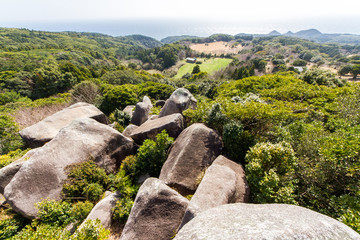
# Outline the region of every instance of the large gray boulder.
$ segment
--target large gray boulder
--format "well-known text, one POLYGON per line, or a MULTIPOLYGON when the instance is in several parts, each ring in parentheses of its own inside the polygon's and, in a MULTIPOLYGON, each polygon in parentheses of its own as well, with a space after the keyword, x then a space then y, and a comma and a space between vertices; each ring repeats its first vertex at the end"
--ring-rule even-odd
POLYGON ((238 203, 224 205, 202 212, 184 226, 176 235, 175 240, 233 240, 252 239, 275 240, 324 239, 335 240, 360 239, 360 235, 349 227, 336 220, 308 209, 298 206, 282 204, 249 204, 238 203))
POLYGON ((97 109, 94 105, 82 102, 79 102, 56 113, 50 116, 35 124, 20 131, 21 136, 25 142, 29 147, 34 148, 39 147, 53 139, 58 133, 62 128, 68 126, 73 120, 83 118, 91 118, 96 120, 101 123, 107 124, 109 123, 104 113, 97 109))
POLYGON ((134 130, 138 128, 139 127, 133 124, 129 124, 124 130, 122 133, 123 135, 129 137, 134 130))
POLYGON ((145 139, 149 139, 156 140, 156 135, 160 133, 161 131, 166 130, 170 137, 176 138, 180 134, 184 128, 185 124, 183 116, 180 114, 173 114, 162 118, 158 118, 144 123, 133 131, 132 130, 130 136, 137 144, 142 144, 145 139))
POLYGON ((120 194, 116 193, 111 193, 103 199, 96 204, 87 217, 79 227, 80 230, 84 225, 84 223, 88 220, 94 220, 99 219, 101 224, 104 228, 110 229, 112 223, 112 219, 113 209, 116 205, 116 202, 121 198, 120 194))
POLYGON ((169 240, 175 233, 180 223, 186 208, 188 204, 188 200, 156 178, 149 178, 143 183, 138 192, 127 222, 123 230, 120 240, 146 240, 150 239, 163 240, 169 240))
POLYGON ((221 155, 215 159, 215 160, 211 166, 207 169, 205 174, 195 193, 191 199, 183 220, 181 226, 185 225, 189 221, 199 213, 218 206, 230 203, 244 203, 248 202, 250 190, 246 179, 244 170, 242 166, 232 161, 221 155))
POLYGON ((150 99, 146 96, 144 96, 143 101, 136 104, 135 111, 134 111, 131 119, 131 123, 135 125, 139 126, 148 120, 151 109, 153 107, 150 99))
POLYGON ((159 115, 159 118, 176 113, 182 113, 182 112, 190 107, 195 108, 197 104, 197 101, 194 97, 190 92, 190 91, 184 88, 179 88, 174 91, 168 100, 167 99, 164 106, 163 106, 161 111, 159 115))
POLYGON ((133 109, 135 108, 135 105, 130 105, 126 106, 123 110, 123 112, 125 112, 129 114, 131 118, 133 115, 133 111, 134 113, 133 109))
POLYGON ((182 132, 176 140, 172 147, 168 157, 161 170, 159 179, 164 181, 168 185, 178 190, 183 195, 193 194, 201 180, 202 175, 208 166, 209 167, 215 159, 221 152, 222 148, 222 142, 220 136, 213 130, 207 127, 203 124, 193 124, 182 132))
POLYGON ((28 218, 34 218, 37 214, 37 210, 34 204, 46 199, 50 199, 57 200, 61 199, 62 186, 67 177, 67 168, 72 165, 92 160, 98 165, 103 168, 108 172, 113 172, 120 166, 121 162, 126 156, 134 153, 134 144, 132 140, 124 136, 117 131, 106 125, 98 122, 92 119, 87 118, 73 121, 68 127, 62 129, 54 139, 36 151, 34 155, 22 165, 20 169, 5 188, 4 195, 14 210, 28 218))
POLYGON ((33 149, 29 151, 23 156, 19 159, 0 169, 0 193, 3 194, 4 194, 4 190, 14 176, 19 170, 24 163, 26 161, 39 149, 33 149))

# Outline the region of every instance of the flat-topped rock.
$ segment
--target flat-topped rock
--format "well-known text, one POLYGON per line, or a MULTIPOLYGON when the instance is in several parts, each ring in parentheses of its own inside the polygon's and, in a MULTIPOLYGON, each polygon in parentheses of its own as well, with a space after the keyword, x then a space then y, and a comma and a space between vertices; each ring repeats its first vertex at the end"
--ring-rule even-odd
POLYGON ((186 208, 188 204, 188 200, 156 178, 148 178, 140 188, 138 192, 127 222, 123 230, 120 240, 147 240, 151 239, 162 240, 168 240, 173 237, 180 223, 186 208))
MULTIPOLYGON (((167 159, 162 167, 159 179, 164 181, 168 185, 178 190, 183 195, 193 194, 197 187, 206 168, 210 166, 217 156, 221 153, 222 147, 222 141, 219 135, 213 130, 207 127, 203 124, 193 124, 181 133, 174 143, 167 159)), ((158 119, 164 119, 165 117, 158 119)))
POLYGON ((32 157, 24 163, 20 169, 5 188, 4 195, 14 210, 20 213, 27 218, 33 218, 37 216, 37 210, 34 204, 46 199, 60 200, 63 184, 67 177, 67 167, 77 164, 92 160, 99 166, 103 168, 108 172, 113 172, 118 169, 123 159, 127 156, 134 153, 134 144, 132 140, 124 136, 117 131, 106 125, 98 122, 92 119, 87 118, 73 121, 68 127, 62 129, 54 139, 36 151, 32 157))
POLYGON ((292 205, 280 204, 249 204, 237 203, 235 204, 229 204, 210 209, 199 214, 182 228, 177 234, 174 240, 235 240, 261 239, 264 240, 298 240, 313 239, 350 240, 360 239, 360 235, 344 224, 332 218, 302 207, 292 205))
POLYGON ((104 113, 97 109, 94 105, 82 102, 79 102, 68 107, 50 116, 35 124, 24 129, 19 132, 21 136, 25 142, 29 147, 34 148, 39 147, 53 139, 58 133, 62 128, 67 126, 74 120, 82 118, 91 118, 96 120, 101 123, 107 124, 109 123, 104 113))
POLYGON ((166 130, 170 137, 176 138, 183 130, 185 126, 184 117, 180 114, 173 114, 162 118, 158 118, 150 121, 147 121, 133 131, 132 130, 130 136, 137 144, 141 144, 145 139, 149 139, 156 140, 156 135, 160 133, 161 131, 166 130))

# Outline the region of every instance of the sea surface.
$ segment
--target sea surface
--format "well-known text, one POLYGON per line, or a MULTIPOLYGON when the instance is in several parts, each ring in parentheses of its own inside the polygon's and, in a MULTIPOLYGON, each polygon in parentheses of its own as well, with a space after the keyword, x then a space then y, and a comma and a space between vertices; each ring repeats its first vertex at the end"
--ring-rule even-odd
POLYGON ((134 34, 140 34, 152 37, 159 40, 168 36, 172 36, 187 35, 203 37, 216 33, 224 33, 231 34, 246 33, 265 34, 275 30, 284 33, 290 30, 294 32, 306 29, 315 28, 324 33, 349 33, 360 34, 360 17, 357 19, 352 18, 349 25, 349 19, 328 19, 324 18, 314 19, 303 19, 282 21, 281 19, 276 21, 266 21, 259 19, 259 21, 243 21, 239 22, 235 21, 222 21, 215 18, 210 20, 194 19, 132 19, 114 20, 92 21, 76 21, 48 22, 22 22, 0 23, 0 27, 8 27, 25 28, 34 30, 51 31, 57 32, 66 31, 89 32, 94 32, 106 34, 114 36, 122 36, 134 34))

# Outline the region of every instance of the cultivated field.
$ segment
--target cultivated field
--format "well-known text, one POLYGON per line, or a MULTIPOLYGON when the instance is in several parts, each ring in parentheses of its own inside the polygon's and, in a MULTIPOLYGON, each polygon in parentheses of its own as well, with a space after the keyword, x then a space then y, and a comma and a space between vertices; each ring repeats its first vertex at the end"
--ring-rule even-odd
MULTIPOLYGON (((209 59, 199 59, 197 60, 202 62, 202 64, 199 64, 201 72, 202 71, 211 74, 223 68, 227 67, 230 62, 232 61, 231 59, 219 58, 211 58, 209 59)), ((185 59, 182 62, 184 65, 180 67, 177 74, 176 74, 175 78, 181 78, 184 74, 192 72, 193 68, 196 64, 190 63, 186 63, 185 59)))
POLYGON ((235 44, 235 42, 228 42, 221 41, 217 42, 199 44, 191 44, 190 47, 193 50, 197 52, 202 52, 208 54, 214 54, 218 55, 225 54, 237 54, 243 47, 239 44, 235 44))

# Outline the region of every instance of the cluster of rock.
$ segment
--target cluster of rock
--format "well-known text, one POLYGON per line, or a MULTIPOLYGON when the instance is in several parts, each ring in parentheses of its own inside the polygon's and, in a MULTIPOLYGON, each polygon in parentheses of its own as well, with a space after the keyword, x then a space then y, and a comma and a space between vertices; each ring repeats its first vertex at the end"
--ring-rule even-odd
MULTIPOLYGON (((150 99, 146 97, 134 106, 129 106, 123 109, 131 115, 131 123, 122 134, 110 127, 106 116, 92 105, 83 103, 73 105, 20 132, 27 144, 37 148, 27 153, 24 157, 0 170, 0 191, 15 211, 30 219, 38 216, 35 204, 45 199, 61 200, 62 186, 67 177, 67 168, 71 165, 91 160, 108 172, 115 172, 125 157, 135 153, 137 147, 146 139, 152 139, 163 130, 176 139, 161 170, 159 178, 147 178, 138 191, 128 220, 121 235, 120 240, 135 239, 170 239, 176 234, 176 239, 299 239, 328 237, 330 239, 360 239, 359 235, 348 227, 333 219, 303 208, 286 205, 261 205, 247 204, 250 192, 243 167, 221 155, 222 145, 221 137, 213 130, 202 124, 194 124, 186 128, 184 118, 181 113, 187 108, 196 106, 196 100, 187 89, 177 89, 166 102, 157 102, 155 106, 163 106, 159 116, 150 116, 152 105, 150 99)), ((92 209, 87 219, 100 219, 104 227, 110 228, 112 211, 116 201, 122 197, 116 193, 110 193, 92 209)))

